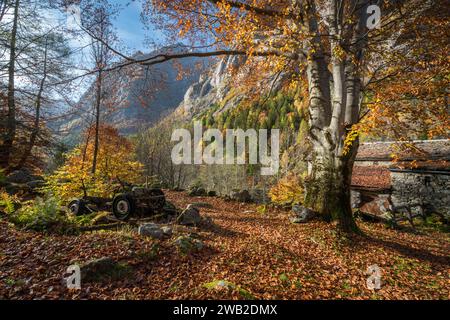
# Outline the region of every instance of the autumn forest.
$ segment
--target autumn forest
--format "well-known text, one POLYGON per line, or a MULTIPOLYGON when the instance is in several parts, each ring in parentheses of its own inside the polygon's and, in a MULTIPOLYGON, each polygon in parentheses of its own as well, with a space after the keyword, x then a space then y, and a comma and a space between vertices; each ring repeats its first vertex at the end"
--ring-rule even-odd
POLYGON ((188 300, 228 300, 227 316, 247 314, 232 301, 249 301, 249 315, 276 313, 277 304, 258 305, 258 301, 341 300, 450 300, 450 147, 449 96, 450 2, 441 0, 0 0, 0 300, 185 300, 185 306, 165 305, 164 314, 206 317, 216 311, 187 306, 188 300))

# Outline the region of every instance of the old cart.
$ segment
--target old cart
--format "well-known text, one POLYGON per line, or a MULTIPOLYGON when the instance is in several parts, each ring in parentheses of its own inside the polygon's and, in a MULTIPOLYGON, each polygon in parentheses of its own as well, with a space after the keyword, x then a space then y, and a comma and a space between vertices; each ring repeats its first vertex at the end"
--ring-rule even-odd
POLYGON ((122 221, 126 221, 136 215, 142 216, 155 215, 162 211, 166 203, 165 195, 161 189, 132 186, 126 186, 121 182, 122 187, 121 192, 117 193, 111 198, 92 197, 87 195, 85 190, 85 194, 82 198, 72 200, 68 206, 70 212, 76 216, 102 211, 112 211, 115 217, 122 221))

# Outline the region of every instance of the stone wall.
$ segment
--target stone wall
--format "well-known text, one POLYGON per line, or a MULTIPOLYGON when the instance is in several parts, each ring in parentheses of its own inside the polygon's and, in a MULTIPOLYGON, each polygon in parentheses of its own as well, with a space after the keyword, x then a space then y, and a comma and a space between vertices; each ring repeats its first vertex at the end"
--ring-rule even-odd
POLYGON ((427 213, 440 213, 448 217, 450 216, 450 175, 435 173, 423 173, 403 171, 399 172, 391 172, 392 186, 392 193, 391 197, 394 207, 410 206, 412 210, 423 210, 427 213))

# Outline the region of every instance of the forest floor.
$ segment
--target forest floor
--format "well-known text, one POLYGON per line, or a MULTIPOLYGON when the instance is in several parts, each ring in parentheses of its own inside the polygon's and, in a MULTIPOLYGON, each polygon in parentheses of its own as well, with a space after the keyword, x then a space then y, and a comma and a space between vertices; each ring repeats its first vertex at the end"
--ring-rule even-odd
POLYGON ((192 202, 208 202, 212 208, 201 208, 202 216, 212 218, 212 225, 194 229, 205 245, 201 251, 186 255, 177 251, 173 243, 176 233, 170 239, 154 240, 140 236, 132 230, 90 232, 75 236, 60 236, 21 231, 5 221, 0 221, 0 299, 242 299, 246 298, 265 299, 450 299, 450 234, 433 231, 425 231, 417 233, 393 230, 381 224, 358 222, 365 235, 340 241, 335 230, 321 221, 299 225, 289 224, 286 211, 271 209, 262 214, 257 205, 228 202, 218 198, 192 198, 183 193, 167 191, 167 198, 181 208, 192 202), (75 262, 84 262, 101 257, 111 257, 127 270, 120 277, 92 283, 82 283, 82 290, 68 290, 62 279, 68 266, 75 262), (381 289, 376 291, 368 290, 366 268, 376 264, 381 270, 381 289), (233 284, 229 289, 212 288, 204 285, 218 280, 223 280, 233 284))

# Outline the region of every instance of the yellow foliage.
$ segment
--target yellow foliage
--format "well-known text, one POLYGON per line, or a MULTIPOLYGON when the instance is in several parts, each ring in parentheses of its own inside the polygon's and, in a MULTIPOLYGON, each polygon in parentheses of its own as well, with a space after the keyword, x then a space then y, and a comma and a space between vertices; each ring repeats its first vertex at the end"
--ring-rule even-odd
POLYGON ((0 211, 4 211, 7 214, 12 214, 16 209, 19 205, 20 201, 18 197, 14 195, 9 195, 8 193, 4 191, 0 191, 0 211))
POLYGON ((359 136, 359 133, 357 129, 356 128, 352 128, 350 132, 347 135, 344 142, 343 155, 346 156, 350 151, 352 146, 355 141, 359 136))
POLYGON ((133 160, 134 148, 132 143, 124 137, 120 136, 116 129, 106 126, 100 126, 99 147, 96 173, 92 174, 92 168, 94 145, 94 139, 87 134, 88 138, 80 145, 68 154, 65 164, 51 175, 46 177, 46 189, 60 199, 66 200, 83 195, 83 183, 90 196, 108 197, 112 196, 113 190, 118 186, 114 182, 118 179, 132 183, 137 183, 141 175, 142 164, 133 160))
POLYGON ((302 179, 294 174, 290 174, 284 178, 279 181, 275 186, 270 189, 269 195, 272 201, 275 205, 282 206, 290 206, 302 203, 304 196, 304 189, 302 185, 302 179))

